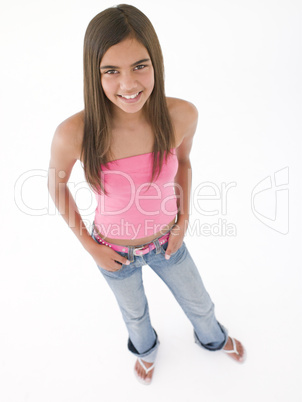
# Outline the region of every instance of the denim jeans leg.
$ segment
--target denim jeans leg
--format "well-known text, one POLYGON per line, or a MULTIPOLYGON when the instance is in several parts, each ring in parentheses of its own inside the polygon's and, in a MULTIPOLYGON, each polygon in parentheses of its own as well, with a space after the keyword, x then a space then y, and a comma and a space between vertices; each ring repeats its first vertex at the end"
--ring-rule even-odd
POLYGON ((148 362, 154 362, 155 360, 159 343, 156 333, 151 324, 148 304, 143 285, 142 276, 142 267, 131 267, 131 264, 123 269, 123 278, 111 277, 103 270, 101 271, 108 284, 112 290, 115 296, 117 301, 129 334, 128 344, 128 348, 130 352, 148 362), (129 270, 130 276, 125 276, 125 270, 129 270))
POLYGON ((153 253, 153 258, 149 257, 148 264, 165 283, 171 291, 174 296, 193 325, 195 342, 200 346, 212 351, 222 349, 227 341, 227 330, 217 321, 214 311, 214 305, 208 293, 205 288, 197 268, 184 242, 176 253, 172 254, 170 259, 166 261, 164 254, 168 244, 162 245, 162 253, 156 257, 153 253))
MULTIPOLYGON (((151 363, 155 361, 158 349, 160 343, 156 333, 151 324, 148 304, 144 289, 142 277, 142 265, 131 252, 132 262, 130 265, 122 265, 121 269, 112 273, 99 266, 99 269, 115 296, 121 312, 129 334, 128 344, 128 348, 130 352, 146 361, 151 363)), ((129 259, 128 253, 119 252, 119 254, 129 259)), ((98 242, 92 232, 92 237, 98 244, 98 242)))

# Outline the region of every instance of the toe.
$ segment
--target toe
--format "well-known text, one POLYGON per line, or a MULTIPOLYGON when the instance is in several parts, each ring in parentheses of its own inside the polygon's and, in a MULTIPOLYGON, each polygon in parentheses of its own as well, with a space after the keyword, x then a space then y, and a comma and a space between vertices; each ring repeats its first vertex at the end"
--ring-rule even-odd
POLYGON ((154 369, 152 369, 152 370, 148 372, 145 378, 145 381, 150 382, 151 382, 153 374, 154 369))
POLYGON ((243 345, 238 341, 236 342, 237 346, 237 349, 239 354, 238 359, 240 362, 244 361, 244 359, 245 355, 244 357, 245 351, 243 345))
MULTIPOLYGON (((245 359, 245 350, 242 344, 238 340, 234 339, 234 341, 236 345, 237 353, 236 352, 232 353, 228 353, 229 356, 235 360, 239 362, 243 362, 245 359)), ((233 345, 231 339, 229 338, 227 343, 224 348, 226 351, 231 350, 233 349, 233 345)))
MULTIPOLYGON (((147 373, 146 372, 137 359, 135 366, 135 369, 139 377, 141 378, 146 382, 151 382, 153 374, 154 368, 147 373)), ((147 367, 145 368, 149 368, 154 363, 149 363, 142 361, 142 363, 147 367)))
POLYGON ((244 349, 242 344, 237 340, 235 340, 238 353, 239 354, 234 354, 234 357, 237 361, 242 362, 243 362, 244 358, 244 349))
POLYGON ((140 378, 144 378, 144 372, 138 361, 137 360, 135 367, 135 369, 137 373, 140 378))

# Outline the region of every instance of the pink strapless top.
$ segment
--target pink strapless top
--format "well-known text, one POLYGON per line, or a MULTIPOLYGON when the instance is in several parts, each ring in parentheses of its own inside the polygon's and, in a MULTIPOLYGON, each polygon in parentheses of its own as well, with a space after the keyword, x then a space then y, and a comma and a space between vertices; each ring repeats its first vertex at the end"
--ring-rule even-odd
POLYGON ((174 179, 178 169, 178 159, 175 153, 175 149, 172 149, 166 161, 164 156, 162 169, 160 174, 156 180, 151 183, 151 178, 153 163, 153 152, 124 158, 109 162, 106 166, 102 164, 102 180, 108 195, 96 193, 97 205, 94 223, 99 232, 105 237, 120 239, 137 239, 153 235, 159 231, 175 217, 178 213, 176 196, 174 189, 174 179))

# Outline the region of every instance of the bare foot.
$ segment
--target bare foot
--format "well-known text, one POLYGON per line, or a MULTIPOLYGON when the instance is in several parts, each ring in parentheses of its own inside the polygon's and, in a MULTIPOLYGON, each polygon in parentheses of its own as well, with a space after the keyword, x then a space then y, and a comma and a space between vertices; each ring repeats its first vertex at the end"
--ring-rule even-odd
MULTIPOLYGON (((138 360, 137 360, 134 368, 139 378, 143 380, 143 381, 147 383, 151 383, 152 378, 154 370, 154 368, 153 368, 147 373, 138 360)), ((141 361, 147 369, 151 367, 154 363, 148 363, 141 359, 141 361)))
POLYGON ((243 363, 245 359, 245 350, 242 344, 237 340, 233 338, 229 337, 228 338, 227 343, 223 349, 225 352, 229 354, 229 356, 238 362, 243 363))

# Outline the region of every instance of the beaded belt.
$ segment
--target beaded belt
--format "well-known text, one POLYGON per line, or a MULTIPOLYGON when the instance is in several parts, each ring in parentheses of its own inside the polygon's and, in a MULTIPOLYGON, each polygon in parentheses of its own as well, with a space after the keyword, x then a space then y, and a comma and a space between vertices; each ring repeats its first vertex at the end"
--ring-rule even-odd
MULTIPOLYGON (((140 256, 138 255, 143 255, 148 253, 152 250, 156 248, 156 246, 153 242, 157 239, 160 245, 164 244, 168 241, 170 233, 170 230, 169 232, 158 238, 148 243, 144 244, 140 246, 131 246, 132 249, 133 247, 133 255, 140 256)), ((113 250, 126 253, 130 251, 130 247, 118 245, 113 243, 106 242, 98 233, 97 229, 94 227, 93 233, 95 237, 100 244, 105 245, 113 249, 113 250)))

